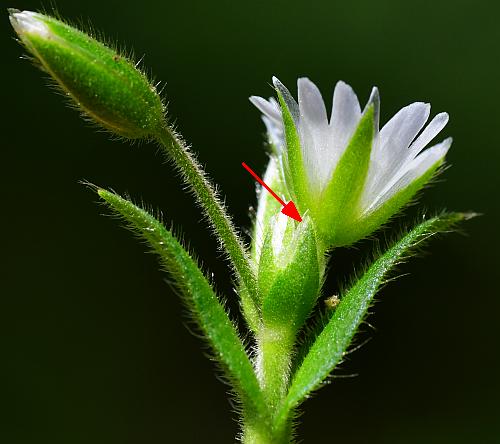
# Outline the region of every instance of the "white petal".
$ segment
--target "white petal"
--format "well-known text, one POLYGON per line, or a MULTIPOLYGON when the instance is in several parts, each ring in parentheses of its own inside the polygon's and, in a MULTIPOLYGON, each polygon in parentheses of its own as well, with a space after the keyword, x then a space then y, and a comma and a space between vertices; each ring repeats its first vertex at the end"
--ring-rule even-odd
POLYGON ((416 102, 403 108, 384 126, 380 132, 380 139, 379 154, 381 159, 386 161, 383 163, 389 166, 400 161, 402 157, 406 158, 408 150, 407 149, 429 118, 430 110, 430 105, 420 102, 416 102))
POLYGON ((310 125, 305 121, 300 121, 300 139, 303 162, 311 188, 314 193, 320 193, 331 171, 332 159, 325 156, 325 151, 324 146, 325 140, 318 133, 317 129, 310 125))
POLYGON ((405 188, 429 170, 433 165, 444 157, 452 144, 452 138, 447 138, 442 142, 424 151, 409 163, 399 175, 388 184, 382 192, 370 206, 370 207, 365 210, 365 213, 371 212, 386 202, 397 193, 405 188))
POLYGON ((267 100, 261 97, 257 96, 251 96, 249 99, 252 104, 256 107, 266 116, 270 119, 277 122, 281 122, 281 111, 276 101, 272 99, 267 100))
POLYGON ((412 144, 409 149, 410 151, 410 157, 413 158, 432 141, 441 130, 445 127, 449 119, 449 115, 444 112, 436 115, 419 136, 412 144))
POLYGON ((328 120, 326 110, 322 96, 315 84, 305 77, 298 79, 298 100, 300 116, 299 127, 299 133, 301 140, 301 146, 304 163, 310 183, 315 190, 315 192, 319 192, 331 173, 332 167, 332 157, 328 152, 328 120))
POLYGON ((276 148, 278 153, 281 153, 283 148, 285 145, 283 126, 281 123, 277 124, 266 116, 263 114, 262 119, 266 127, 267 132, 270 143, 276 148))
POLYGON ((251 103, 259 109, 262 113, 262 119, 266 127, 270 143, 280 152, 285 145, 283 125, 281 115, 281 111, 278 104, 274 98, 267 100, 261 97, 255 96, 251 96, 249 99, 251 103))
POLYGON ((298 78, 298 100, 300 115, 301 119, 305 120, 312 126, 318 126, 322 128, 326 127, 328 123, 327 115, 325 105, 321 93, 315 84, 307 78, 298 78))
POLYGON ((332 113, 330 124, 331 130, 331 137, 334 142, 334 149, 344 151, 357 126, 361 117, 361 108, 357 97, 352 88, 340 80, 336 85, 333 98, 332 113))
POLYGON ((326 186, 338 162, 348 145, 359 123, 361 116, 361 108, 357 97, 352 88, 344 82, 338 81, 335 87, 333 98, 332 111, 328 132, 329 134, 326 136, 327 142, 325 146, 326 151, 323 156, 328 162, 328 169, 323 175, 323 181, 326 186))
POLYGON ((275 108, 279 113, 280 117, 281 115, 281 109, 278 102, 274 97, 270 97, 269 100, 270 104, 275 107, 275 108))
POLYGON ((429 117, 430 111, 430 105, 421 102, 417 102, 401 109, 381 130, 372 148, 369 171, 363 199, 363 205, 369 205, 382 191, 386 185, 410 159, 411 153, 408 148, 429 117))

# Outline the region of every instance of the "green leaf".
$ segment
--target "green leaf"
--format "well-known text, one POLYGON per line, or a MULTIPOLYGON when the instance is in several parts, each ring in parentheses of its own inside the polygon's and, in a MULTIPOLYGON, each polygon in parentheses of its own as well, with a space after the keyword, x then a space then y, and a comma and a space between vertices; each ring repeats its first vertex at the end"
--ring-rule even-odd
POLYGON ((170 231, 149 213, 114 193, 103 189, 97 189, 99 196, 117 213, 126 221, 133 230, 143 237, 160 257, 165 268, 174 279, 205 336, 212 347, 216 359, 226 372, 236 391, 242 397, 244 408, 249 409, 253 414, 265 415, 266 409, 258 382, 252 365, 235 328, 223 306, 215 294, 211 286, 195 262, 170 231))
POLYGON ((364 318, 376 292, 394 266, 401 262, 416 247, 436 233, 445 231, 458 222, 474 215, 459 213, 446 213, 421 223, 395 243, 373 263, 363 275, 341 299, 340 303, 331 318, 314 343, 294 376, 287 396, 281 408, 276 420, 278 428, 287 421, 290 414, 311 392, 319 387, 342 359, 354 335, 364 318))
POLYGON ((343 237, 348 236, 353 224, 357 207, 367 176, 374 133, 374 105, 369 105, 360 121, 356 130, 348 146, 340 159, 331 179, 323 193, 318 198, 319 205, 312 207, 313 214, 318 228, 319 234, 324 240, 327 246, 339 246, 345 244, 343 237))

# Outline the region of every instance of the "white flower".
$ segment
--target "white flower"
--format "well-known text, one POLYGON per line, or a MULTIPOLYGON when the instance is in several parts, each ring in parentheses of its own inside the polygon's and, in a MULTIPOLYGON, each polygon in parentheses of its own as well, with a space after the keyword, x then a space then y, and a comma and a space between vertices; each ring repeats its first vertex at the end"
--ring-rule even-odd
POLYGON ((310 211, 320 238, 328 246, 348 245, 369 234, 385 222, 411 199, 415 194, 432 176, 441 164, 452 142, 451 138, 428 148, 427 147, 448 122, 448 113, 439 113, 426 125, 430 115, 430 104, 415 102, 403 108, 379 130, 379 112, 380 102, 377 88, 373 88, 367 104, 363 111, 353 89, 344 82, 338 82, 334 90, 332 112, 329 118, 323 99, 316 85, 306 78, 298 78, 298 103, 278 79, 272 78, 280 101, 253 96, 249 99, 261 112, 287 191, 296 202, 301 212, 310 211))
MULTIPOLYGON (((375 132, 372 145, 368 173, 360 201, 361 213, 368 214, 378 208, 398 192, 410 184, 443 158, 451 145, 451 137, 425 150, 425 148, 445 126, 448 121, 448 113, 437 114, 422 132, 430 114, 430 104, 415 102, 403 108, 379 131, 378 119, 379 111, 379 98, 377 88, 373 88, 368 104, 375 106, 375 132)), ((349 85, 339 80, 335 88, 331 116, 329 120, 323 99, 316 85, 307 78, 298 78, 298 104, 278 79, 273 78, 273 83, 282 94, 295 122, 300 141, 303 160, 311 191, 320 194, 325 190, 363 115, 357 96, 349 85)), ((281 110, 276 100, 253 96, 249 99, 263 114, 270 141, 280 153, 286 148, 281 110)))

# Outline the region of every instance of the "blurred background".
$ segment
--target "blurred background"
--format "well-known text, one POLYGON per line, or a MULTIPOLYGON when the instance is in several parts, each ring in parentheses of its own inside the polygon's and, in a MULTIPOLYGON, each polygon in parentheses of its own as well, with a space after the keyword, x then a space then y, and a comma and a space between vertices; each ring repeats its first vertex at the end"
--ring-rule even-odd
MULTIPOLYGON (((249 207, 255 203, 254 182, 239 164, 244 160, 261 173, 266 164, 263 123, 247 98, 252 94, 272 96, 271 75, 277 75, 294 93, 297 76, 308 76, 320 86, 330 108, 333 86, 339 78, 351 84, 364 104, 373 85, 380 87, 383 123, 405 104, 419 100, 432 102, 434 113, 447 110, 452 119, 440 138, 452 135, 455 141, 447 159, 451 166, 423 196, 420 204, 429 210, 474 210, 485 215, 463 225, 466 235, 452 234, 432 241, 427 254, 398 269, 403 277, 384 287, 358 341, 372 339, 343 364, 332 381, 306 404, 298 432, 305 443, 385 444, 408 443, 500 443, 500 395, 498 243, 500 145, 498 139, 500 84, 498 2, 460 0, 407 2, 395 1, 176 1, 58 0, 55 5, 66 19, 88 23, 134 51, 160 80, 165 81, 170 113, 215 182, 219 184, 238 226, 250 227, 249 207)), ((2 288, 0 302, 0 442, 7 444, 232 443, 239 428, 224 385, 218 380, 198 338, 189 331, 185 309, 166 281, 153 255, 101 207, 92 191, 78 183, 83 179, 151 203, 181 230, 232 304, 234 314, 237 309, 229 275, 198 209, 153 144, 128 146, 94 130, 47 88, 44 75, 20 58, 24 51, 14 40, 5 8, 36 10, 49 4, 25 0, 7 4, 2 0, 3 17, 0 23, 2 94, 2 288)), ((336 252, 327 291, 332 293, 374 246, 366 241, 355 248, 336 252)), ((417 210, 411 208, 383 236, 413 222, 417 210)))

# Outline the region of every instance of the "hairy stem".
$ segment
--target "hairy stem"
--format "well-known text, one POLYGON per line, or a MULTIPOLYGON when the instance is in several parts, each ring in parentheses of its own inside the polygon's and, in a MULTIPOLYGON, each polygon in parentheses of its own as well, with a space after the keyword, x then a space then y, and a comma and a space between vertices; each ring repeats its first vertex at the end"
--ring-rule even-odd
MULTIPOLYGON (((158 129, 155 136, 163 150, 175 164, 182 174, 184 180, 194 192, 198 202, 204 210, 221 243, 228 254, 238 278, 243 287, 248 291, 241 291, 241 298, 251 298, 247 302, 258 307, 257 288, 254 273, 251 267, 247 251, 222 203, 218 198, 216 191, 207 178, 202 168, 188 149, 186 145, 181 139, 170 127, 165 124, 158 129)), ((249 325, 258 325, 257 319, 249 319, 249 325)), ((251 314, 246 313, 246 316, 256 316, 251 314)))
POLYGON ((242 439, 243 444, 290 444, 292 439, 291 427, 289 427, 285 430, 279 432, 270 428, 261 422, 251 422, 247 421, 244 426, 244 433, 242 439))
POLYGON ((257 374, 265 397, 271 411, 274 411, 286 394, 289 381, 291 365, 291 352, 293 345, 293 339, 285 332, 274 329, 265 326, 259 333, 257 340, 258 351, 257 352, 257 374))
MULTIPOLYGON (((272 420, 287 393, 290 375, 293 343, 293 336, 284 331, 263 327, 257 335, 257 353, 256 368, 259 381, 272 420)), ((243 440, 244 444, 289 444, 291 440, 291 428, 289 422, 282 424, 278 430, 274 425, 274 421, 267 424, 249 417, 245 422, 243 440)))

